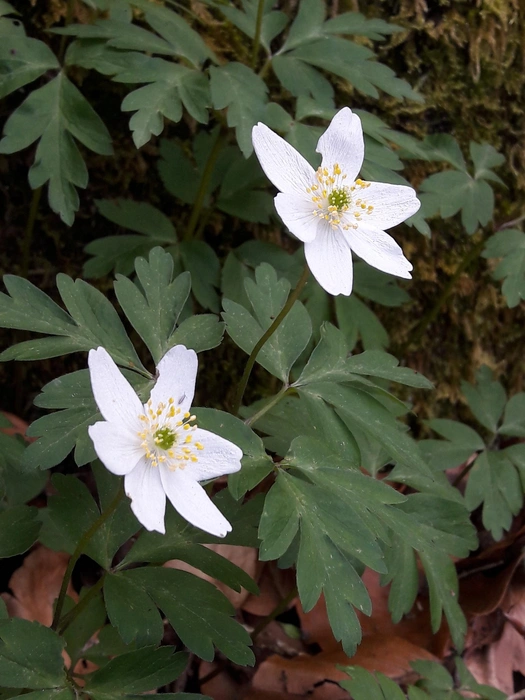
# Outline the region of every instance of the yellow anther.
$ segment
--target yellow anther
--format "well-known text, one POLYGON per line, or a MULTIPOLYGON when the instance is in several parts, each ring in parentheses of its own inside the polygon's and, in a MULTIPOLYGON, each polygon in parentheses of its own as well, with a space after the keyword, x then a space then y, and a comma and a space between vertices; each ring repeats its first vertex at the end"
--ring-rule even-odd
POLYGON ((184 457, 180 454, 177 454, 176 457, 177 460, 182 460, 183 458, 184 457))
POLYGON ((168 401, 168 402, 170 405, 174 404, 174 400, 171 396, 168 401))
POLYGON ((199 450, 203 450, 204 448, 204 446, 199 442, 195 442, 194 444, 197 449, 199 450))
POLYGON ((158 458, 158 461, 161 462, 161 463, 166 461, 166 456, 162 455, 161 454, 158 458))
POLYGON ((191 414, 189 412, 185 412, 183 417, 187 419, 188 418, 189 418, 191 414))
POLYGON ((182 425, 183 423, 183 422, 179 420, 179 421, 176 422, 176 427, 178 427, 182 425))
POLYGON ((194 462, 198 462, 198 458, 194 455, 191 455, 190 458, 191 461, 194 462))
POLYGON ((174 458, 175 454, 174 456, 174 451, 171 449, 170 448, 167 452, 167 453, 170 458, 174 458))
POLYGON ((367 205, 364 203, 363 203, 359 206, 361 206, 361 210, 362 208, 363 210, 367 208, 367 205))
POLYGON ((183 427, 184 430, 188 430, 192 427, 188 424, 185 424, 183 427))
POLYGON ((185 443, 190 443, 192 441, 193 437, 191 434, 189 436, 188 434, 186 438, 185 439, 185 443))

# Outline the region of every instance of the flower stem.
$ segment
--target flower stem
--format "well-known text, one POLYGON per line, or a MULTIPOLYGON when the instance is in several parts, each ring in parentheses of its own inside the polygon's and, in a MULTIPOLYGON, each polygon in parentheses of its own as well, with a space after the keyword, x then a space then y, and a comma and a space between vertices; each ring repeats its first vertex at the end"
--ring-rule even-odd
POLYGON ((184 234, 184 240, 188 241, 192 238, 196 228, 200 214, 202 210, 213 170, 219 154, 226 138, 226 134, 222 128, 211 150, 202 174, 197 193, 190 216, 186 230, 184 234))
POLYGON ((284 384, 280 391, 276 394, 256 413, 244 421, 247 426, 253 425, 256 422, 266 413, 270 410, 290 391, 290 387, 286 384, 284 384))
POLYGON ((259 352, 277 329, 294 305, 307 281, 309 274, 309 269, 306 264, 302 274, 296 287, 290 294, 286 302, 281 310, 269 327, 261 337, 254 347, 249 357, 237 389, 235 400, 232 409, 233 415, 237 415, 242 402, 243 396, 252 370, 259 352))
POLYGON ((115 511, 124 496, 124 490, 122 484, 116 495, 106 510, 101 513, 91 526, 81 538, 70 559, 64 576, 59 594, 51 627, 53 630, 57 630, 60 620, 68 586, 75 566, 79 558, 93 536, 115 511))
POLYGON ((469 249, 445 287, 432 308, 427 312, 416 326, 414 332, 404 345, 403 350, 413 345, 417 345, 422 338, 426 330, 434 321, 437 317, 441 309, 450 297, 457 282, 461 275, 480 254, 485 245, 486 241, 483 237, 469 249))
POLYGON ((265 0, 258 0, 258 4, 256 20, 255 32, 252 52, 251 63, 252 68, 255 69, 257 62, 258 55, 260 46, 260 38, 261 34, 264 11, 265 0))

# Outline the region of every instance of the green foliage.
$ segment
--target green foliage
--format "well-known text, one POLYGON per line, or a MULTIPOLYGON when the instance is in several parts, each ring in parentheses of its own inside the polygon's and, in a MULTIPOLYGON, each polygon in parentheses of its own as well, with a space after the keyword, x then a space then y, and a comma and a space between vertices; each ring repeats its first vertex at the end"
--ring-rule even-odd
POLYGON ((427 138, 428 158, 432 160, 442 160, 452 165, 453 169, 434 174, 425 179, 421 186, 421 198, 425 216, 430 217, 438 213, 445 219, 461 211, 462 224, 468 234, 472 234, 481 226, 487 225, 492 218, 494 207, 494 194, 489 182, 503 184, 502 180, 491 170, 504 162, 504 157, 488 144, 470 143, 470 155, 473 166, 471 175, 457 143, 453 137, 446 135, 435 135, 427 138))
POLYGON ((524 489, 523 456, 525 452, 521 443, 498 450, 494 449, 498 436, 525 437, 525 394, 517 393, 507 401, 506 393, 502 385, 493 379, 491 370, 484 365, 477 373, 475 386, 463 381, 462 389, 474 417, 492 436, 487 442, 472 428, 456 421, 435 419, 429 422, 429 426, 446 440, 424 440, 421 446, 435 469, 449 469, 467 462, 469 471, 465 494, 465 503, 471 511, 482 505, 482 522, 496 540, 502 539, 503 531, 510 528, 513 516, 522 508, 524 489))
MULTIPOLYGON (((411 662, 411 666, 422 678, 414 685, 408 686, 407 691, 409 700, 460 700, 465 697, 463 693, 468 691, 470 697, 474 697, 480 700, 504 700, 505 694, 487 685, 477 683, 461 658, 456 656, 455 661, 459 681, 457 685, 448 671, 440 663, 420 660, 411 662)), ((398 685, 381 673, 372 673, 358 666, 350 666, 343 669, 352 679, 339 682, 342 687, 350 692, 355 700, 404 700, 407 696, 398 685)))
POLYGON ((0 685, 9 688, 25 688, 38 690, 45 689, 65 688, 66 682, 64 665, 61 653, 64 645, 63 640, 52 630, 38 623, 16 618, 0 620, 0 638, 2 642, 0 649, 0 685))
POLYGON ((63 73, 59 73, 54 79, 31 93, 22 104, 9 118, 4 127, 4 137, 0 142, 0 153, 9 154, 24 149, 39 139, 34 163, 29 172, 29 181, 33 190, 49 182, 48 195, 50 206, 66 224, 72 225, 80 201, 75 187, 86 188, 88 181, 88 173, 83 159, 74 139, 78 140, 90 150, 103 155, 113 154, 109 132, 96 113, 80 92, 63 73))
MULTIPOLYGON (((45 338, 22 342, 4 351, 0 359, 40 359, 104 346, 117 362, 136 371, 127 371, 126 376, 145 400, 151 387, 148 380, 151 376, 143 366, 114 307, 102 293, 81 280, 74 281, 62 273, 56 278, 59 291, 69 314, 28 281, 12 276, 3 277, 11 296, 2 294, 0 300, 0 326, 23 329, 46 334, 45 338)), ((189 291, 188 275, 183 275, 173 280, 173 260, 169 254, 158 248, 152 250, 148 261, 142 258, 136 259, 137 283, 121 276, 115 283, 115 291, 124 312, 151 352, 155 362, 170 348, 177 344, 183 344, 199 352, 217 345, 222 337, 222 324, 212 315, 190 316, 177 326, 177 322, 189 291)), ((28 447, 22 460, 26 467, 47 469, 58 464, 75 448, 75 460, 80 467, 96 457, 86 428, 97 420, 99 414, 93 399, 87 370, 81 370, 49 383, 35 402, 38 406, 62 410, 37 419, 29 428, 28 435, 40 438, 28 447)))
POLYGON ((520 229, 506 229, 498 231, 487 240, 483 254, 484 258, 502 258, 492 273, 496 280, 503 280, 502 291, 506 298, 507 304, 510 308, 517 306, 525 297, 525 235, 520 229))
MULTIPOLYGON (((249 355, 258 341, 284 306, 290 292, 290 283, 284 278, 278 279, 276 271, 269 264, 262 264, 256 269, 255 280, 245 279, 245 289, 249 302, 248 308, 228 299, 223 300, 223 318, 226 324, 226 329, 232 340, 249 355)), ((257 358, 258 362, 273 375, 287 383, 292 366, 306 346, 311 336, 311 324, 309 316, 301 302, 296 301, 291 311, 261 350, 257 358)))
MULTIPOLYGON (((371 600, 361 577, 366 566, 381 574, 381 584, 390 585, 389 606, 395 623, 412 609, 424 575, 433 630, 439 629, 444 612, 455 647, 461 650, 467 623, 458 602, 458 580, 452 558, 464 558, 478 544, 470 513, 481 506, 483 525, 499 540, 522 508, 525 472, 525 393, 508 396, 486 367, 479 370, 475 383, 461 386, 478 428, 445 418, 428 421, 440 439, 415 442, 407 428, 418 420, 410 411, 416 392, 434 385, 384 350, 390 345, 387 323, 374 312, 374 304, 395 309, 409 301, 409 294, 390 276, 356 261, 352 296, 332 298, 312 279, 259 353, 242 418, 217 410, 229 402, 244 368, 243 352, 250 355, 288 302, 305 263, 302 250, 280 240, 280 230, 252 226, 275 222, 274 194, 252 150, 251 128, 260 121, 277 131, 317 168, 316 143, 337 106, 367 98, 370 111, 359 110, 366 148, 361 177, 386 183, 408 184, 402 173, 406 160, 422 160, 414 174, 421 182, 423 208, 408 222, 425 235, 432 233, 425 217, 457 215, 469 236, 495 219, 493 186, 504 184, 495 171, 504 159, 490 144, 471 142, 468 164, 456 139, 440 132, 419 141, 420 127, 412 123, 401 133, 376 115, 386 113, 382 93, 413 106, 399 111, 399 124, 423 97, 379 59, 376 44, 406 29, 357 12, 329 13, 324 0, 308 0, 278 9, 272 0, 183 4, 145 0, 85 0, 86 8, 46 34, 12 19, 14 7, 0 0, 0 97, 10 96, 0 154, 13 154, 35 145, 28 181, 35 191, 47 184, 50 207, 70 226, 80 205, 78 191, 89 183, 83 147, 106 157, 112 154, 111 137, 97 110, 108 119, 117 100, 128 118, 132 141, 155 184, 157 173, 165 188, 150 200, 130 182, 129 194, 102 191, 95 203, 101 237, 87 244, 84 276, 99 279, 115 272, 116 280, 96 287, 59 273, 56 298, 20 276, 5 275, 7 294, 0 294, 0 327, 41 335, 2 350, 0 360, 47 360, 104 346, 145 403, 155 383, 154 369, 168 350, 180 344, 200 352, 221 346, 200 377, 196 395, 208 407, 194 410, 198 425, 242 448, 242 469, 227 478, 212 499, 233 528, 222 540, 189 524, 169 505, 165 516, 166 534, 141 529, 126 497, 104 522, 104 514, 123 486, 98 460, 87 428, 100 419, 86 368, 49 381, 35 400, 36 409, 48 409, 27 430, 32 443, 0 432, 0 558, 25 554, 36 541, 60 552, 75 553, 81 541, 100 578, 80 591, 78 603, 61 596, 53 629, 8 617, 0 606, 0 679, 6 699, 20 692, 33 700, 72 700, 80 693, 95 700, 132 699, 172 683, 186 669, 189 655, 162 644, 170 624, 181 648, 211 663, 217 650, 235 664, 254 664, 250 635, 234 618, 234 608, 214 585, 190 572, 161 566, 173 559, 234 590, 258 591, 248 574, 207 545, 260 546, 260 559, 295 568, 302 607, 309 611, 323 593, 335 636, 352 655, 362 635, 356 611, 371 614, 371 600), (62 661, 64 648, 73 663, 89 659, 98 665, 81 689, 62 661), (464 497, 442 472, 465 465, 457 479, 467 478, 464 497), (55 467, 44 506, 26 505, 41 493, 48 477, 41 470, 55 467), (77 466, 93 465, 75 476, 67 459, 71 451, 77 466)), ((493 271, 511 308, 525 298, 524 232, 502 227, 486 241, 483 256, 501 259, 493 271)), ((459 658, 454 679, 441 665, 418 662, 413 668, 423 677, 407 690, 409 700, 459 698, 464 690, 481 699, 499 700, 501 693, 476 683, 459 658)), ((391 679, 353 667, 342 685, 358 700, 402 699, 406 695, 391 679)), ((41 231, 69 256, 65 238, 45 223, 41 231)), ((188 700, 203 695, 167 692, 166 700, 188 700)), ((25 245, 29 245, 38 196, 35 192, 25 245)))

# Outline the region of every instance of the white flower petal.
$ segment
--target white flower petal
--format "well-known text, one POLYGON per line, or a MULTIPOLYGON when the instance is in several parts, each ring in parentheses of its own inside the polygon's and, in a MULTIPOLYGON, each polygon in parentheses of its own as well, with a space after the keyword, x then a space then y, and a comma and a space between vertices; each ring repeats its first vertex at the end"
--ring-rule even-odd
POLYGON ((234 473, 240 470, 241 466, 241 460, 243 453, 241 449, 231 442, 211 432, 199 428, 192 432, 192 444, 199 443, 203 445, 204 450, 194 450, 198 458, 198 462, 190 463, 186 469, 191 469, 192 476, 197 481, 201 481, 214 478, 226 474, 234 473))
POLYGON ((283 139, 262 123, 258 123, 252 130, 252 138, 253 146, 262 168, 269 179, 280 191, 290 194, 295 193, 304 194, 306 190, 314 181, 315 174, 313 168, 300 153, 283 139))
POLYGON ((367 227, 360 224, 357 229, 350 229, 344 233, 351 248, 357 255, 374 268, 403 278, 410 279, 413 266, 404 255, 402 249, 389 234, 381 230, 367 227))
POLYGON ((314 241, 305 243, 305 256, 310 269, 318 282, 328 293, 335 295, 342 294, 347 296, 351 294, 353 281, 353 270, 351 250, 343 234, 338 230, 334 230, 325 222, 320 222, 317 236, 314 241))
POLYGON ((367 205, 372 205, 375 209, 369 214, 365 214, 363 222, 366 226, 383 230, 390 228, 404 221, 419 210, 421 203, 417 198, 415 190, 408 186, 374 182, 370 182, 368 187, 362 191, 362 196, 367 205))
POLYGON ((153 467, 144 457, 133 471, 125 476, 124 484, 126 495, 131 498, 131 508, 140 523, 148 530, 155 530, 165 535, 165 526, 164 522, 166 499, 158 468, 153 467))
POLYGON ((127 426, 131 429, 140 428, 139 416, 143 411, 143 407, 136 393, 105 349, 101 347, 95 350, 90 350, 88 360, 92 388, 95 400, 100 411, 105 419, 114 423, 127 426))
POLYGON ((315 238, 319 221, 313 214, 315 207, 314 203, 305 195, 279 193, 274 200, 276 209, 281 218, 291 232, 300 240, 304 242, 311 241, 315 238))
POLYGON ((364 157, 364 145, 363 132, 360 118, 346 106, 335 115, 327 129, 319 139, 316 151, 322 154, 322 166, 330 170, 335 163, 339 164, 343 173, 347 175, 347 181, 350 185, 357 177, 362 165, 364 157))
POLYGON ((117 475, 125 475, 132 471, 144 455, 144 450, 141 446, 141 440, 136 433, 126 427, 105 421, 96 423, 88 428, 89 435, 93 442, 96 454, 109 471, 117 475))
POLYGON ((177 512, 185 519, 193 525, 215 536, 223 537, 232 529, 230 524, 213 503, 202 486, 193 479, 191 472, 192 463, 190 461, 184 470, 178 469, 171 471, 164 465, 160 465, 160 474, 165 492, 177 512))
POLYGON ((188 349, 182 345, 177 345, 170 349, 162 358, 157 366, 158 379, 150 394, 150 398, 154 408, 161 402, 167 403, 169 398, 173 398, 176 407, 180 407, 182 414, 190 409, 194 394, 198 363, 197 356, 194 350, 188 349))

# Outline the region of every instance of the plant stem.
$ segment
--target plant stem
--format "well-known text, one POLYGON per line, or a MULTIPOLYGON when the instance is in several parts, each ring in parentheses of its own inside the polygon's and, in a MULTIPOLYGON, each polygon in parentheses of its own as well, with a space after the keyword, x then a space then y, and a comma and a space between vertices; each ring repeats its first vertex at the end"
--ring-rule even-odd
POLYGON ((261 34, 264 11, 265 0, 258 0, 258 6, 256 20, 255 32, 253 44, 251 63, 252 68, 255 69, 257 62, 258 55, 260 46, 260 38, 261 34))
POLYGON ((289 392, 290 388, 287 384, 284 384, 280 391, 276 394, 256 413, 244 421, 248 427, 252 425, 256 422, 266 413, 272 408, 289 392))
POLYGON ((407 349, 410 345, 416 345, 420 341, 428 327, 433 323, 440 311, 451 295, 456 284, 461 275, 479 255, 485 246, 486 240, 483 238, 472 246, 461 261, 439 297, 432 308, 426 313, 416 327, 414 332, 404 345, 403 350, 407 349))
POLYGON ((88 591, 85 595, 61 620, 57 631, 61 635, 74 621, 78 617, 91 601, 99 592, 102 588, 104 584, 106 573, 104 573, 101 577, 88 591))
POLYGON ((281 310, 269 327, 261 337, 254 347, 249 357, 237 389, 235 400, 232 410, 233 415, 237 415, 242 402, 243 397, 250 375, 258 354, 268 340, 277 329, 294 305, 307 281, 309 274, 309 269, 306 264, 302 274, 296 287, 290 294, 286 302, 281 310))
POLYGON ((34 227, 35 223, 42 191, 42 187, 40 186, 33 191, 28 218, 25 229, 22 247, 22 260, 20 272, 21 277, 27 278, 29 270, 29 266, 31 254, 31 249, 33 238, 34 227))
POLYGON ((190 240, 194 233, 202 209, 213 170, 217 159, 226 138, 226 134, 222 128, 211 150, 200 180, 199 187, 184 236, 184 240, 190 240))
POLYGON ((262 619, 255 627, 250 635, 253 643, 257 637, 267 626, 271 622, 287 609, 291 601, 298 595, 298 591, 295 586, 288 594, 288 595, 279 602, 272 612, 262 619))
POLYGON ((64 576, 59 594, 51 627, 53 630, 57 630, 60 620, 68 586, 75 566, 79 558, 93 536, 115 511, 124 496, 124 490, 122 484, 116 495, 106 510, 102 512, 95 522, 91 526, 81 538, 70 559, 64 576))

